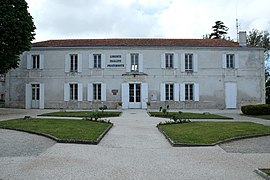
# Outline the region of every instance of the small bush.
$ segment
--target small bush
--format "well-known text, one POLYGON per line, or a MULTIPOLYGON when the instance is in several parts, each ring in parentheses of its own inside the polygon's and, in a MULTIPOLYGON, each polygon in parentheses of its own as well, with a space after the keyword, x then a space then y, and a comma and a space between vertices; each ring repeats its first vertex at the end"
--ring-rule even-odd
POLYGON ((270 105, 266 104, 259 104, 257 105, 250 105, 242 106, 241 109, 242 113, 248 115, 270 115, 270 105))

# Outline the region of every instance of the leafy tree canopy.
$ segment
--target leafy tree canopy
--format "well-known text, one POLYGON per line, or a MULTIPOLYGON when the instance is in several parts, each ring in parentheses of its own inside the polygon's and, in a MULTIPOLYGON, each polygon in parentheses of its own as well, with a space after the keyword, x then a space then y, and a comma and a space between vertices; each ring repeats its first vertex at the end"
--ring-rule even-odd
POLYGON ((17 68, 19 64, 19 55, 25 51, 28 51, 31 47, 31 42, 34 38, 35 33, 34 32, 36 28, 35 27, 32 16, 29 13, 27 9, 28 8, 27 4, 25 0, 1 0, 0 3, 0 74, 6 74, 9 70, 13 68, 17 68))
POLYGON ((229 28, 225 26, 223 22, 221 21, 216 21, 214 26, 212 26, 213 31, 209 36, 210 39, 226 39, 225 36, 226 35, 229 28))

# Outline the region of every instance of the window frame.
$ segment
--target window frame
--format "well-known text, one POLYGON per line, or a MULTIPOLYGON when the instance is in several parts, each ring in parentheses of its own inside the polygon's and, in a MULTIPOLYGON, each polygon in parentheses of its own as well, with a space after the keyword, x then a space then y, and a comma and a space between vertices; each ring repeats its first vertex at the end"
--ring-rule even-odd
POLYGON ((185 83, 185 88, 184 86, 185 90, 184 88, 185 94, 185 101, 194 101, 195 99, 195 92, 194 92, 195 90, 194 83, 185 83))
POLYGON ((165 83, 165 100, 168 101, 174 101, 174 84, 172 83, 165 83))
POLYGON ((97 53, 93 54, 93 68, 97 69, 101 69, 102 65, 102 55, 97 53))
POLYGON ((102 99, 102 84, 100 83, 93 83, 93 100, 96 101, 101 101, 102 99))
POLYGON ((235 69, 235 54, 226 54, 226 68, 229 69, 235 69))
POLYGON ((79 93, 78 95, 79 91, 78 83, 71 83, 69 84, 69 88, 70 92, 69 90, 70 94, 69 99, 72 101, 78 101, 79 93))
POLYGON ((185 59, 184 58, 185 62, 184 60, 185 65, 184 63, 185 68, 185 72, 193 72, 194 70, 194 57, 193 53, 185 53, 185 57, 184 55, 185 59))
POLYGON ((165 67, 166 69, 170 69, 174 68, 174 54, 172 53, 165 53, 165 67))
POLYGON ((33 54, 32 56, 31 54, 32 64, 32 69, 40 69, 40 55, 38 54, 33 54))
POLYGON ((131 63, 130 69, 131 67, 130 71, 133 72, 139 72, 139 54, 137 53, 131 53, 130 56, 130 65, 131 63))
POLYGON ((79 64, 78 60, 79 56, 78 58, 78 54, 69 54, 70 63, 69 61, 70 65, 70 72, 78 72, 78 62, 79 64))

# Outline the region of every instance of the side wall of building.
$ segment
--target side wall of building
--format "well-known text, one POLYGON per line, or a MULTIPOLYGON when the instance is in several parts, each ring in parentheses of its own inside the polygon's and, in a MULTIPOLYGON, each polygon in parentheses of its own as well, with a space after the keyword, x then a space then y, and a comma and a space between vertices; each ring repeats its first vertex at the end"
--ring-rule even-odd
POLYGON ((240 108, 241 105, 263 103, 265 102, 264 71, 263 50, 255 48, 183 48, 182 47, 176 48, 134 47, 130 48, 84 48, 34 48, 29 52, 23 53, 19 68, 8 73, 6 84, 7 88, 6 101, 6 107, 26 108, 26 98, 30 93, 26 94, 27 84, 41 84, 41 88, 44 96, 44 108, 55 108, 86 109, 97 108, 104 104, 111 108, 117 108, 123 101, 123 84, 138 83, 143 83, 147 84, 147 100, 150 105, 148 108, 158 108, 162 106, 170 105, 170 108, 196 108, 200 109, 215 108, 221 109, 226 108, 226 98, 230 93, 226 93, 226 88, 228 84, 234 84, 236 88, 236 108, 240 108), (89 84, 100 83, 105 84, 106 90, 106 101, 89 101, 89 84), (82 99, 74 101, 65 100, 65 84, 74 83, 79 84, 82 99), (66 66, 66 57, 71 54, 79 54, 80 72, 69 72, 65 71, 66 66), (32 69, 28 67, 28 57, 32 54, 37 54, 42 55, 42 69, 32 69), (174 92, 175 100, 162 100, 162 90, 163 84, 174 84, 175 91, 174 92), (130 73, 130 54, 133 53, 139 54, 141 72, 135 73, 130 73), (195 89, 194 92, 197 99, 191 100, 182 99, 186 90, 183 90, 185 84, 194 84, 195 89), (183 70, 185 54, 193 54, 194 59, 193 72, 188 72, 183 70), (236 68, 226 68, 224 64, 224 57, 227 54, 234 54, 237 60, 236 68), (101 54, 104 65, 99 69, 92 68, 92 54, 101 54), (164 68, 164 53, 169 53, 174 54, 174 68, 164 68))

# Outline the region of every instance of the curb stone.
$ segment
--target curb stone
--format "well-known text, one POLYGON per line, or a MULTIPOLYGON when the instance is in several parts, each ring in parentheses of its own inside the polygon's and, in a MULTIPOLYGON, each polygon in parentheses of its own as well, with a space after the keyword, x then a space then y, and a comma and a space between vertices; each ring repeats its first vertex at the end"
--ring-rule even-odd
POLYGON ((270 176, 259 169, 256 169, 253 171, 262 177, 267 180, 270 180, 270 176))

